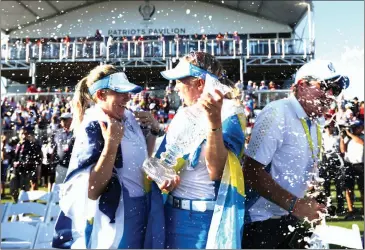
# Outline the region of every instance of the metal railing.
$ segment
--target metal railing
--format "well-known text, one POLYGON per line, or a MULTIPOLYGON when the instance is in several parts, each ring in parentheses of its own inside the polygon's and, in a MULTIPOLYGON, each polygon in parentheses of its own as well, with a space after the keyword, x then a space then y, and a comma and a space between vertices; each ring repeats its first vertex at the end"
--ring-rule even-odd
POLYGON ((308 44, 308 40, 298 39, 247 39, 247 57, 259 55, 268 56, 266 57, 270 58, 274 55, 279 55, 283 58, 287 57, 291 55, 301 55, 305 58, 313 53, 312 51, 312 45, 308 44))
POLYGON ((39 61, 56 60, 69 60, 76 61, 81 59, 92 60, 96 60, 102 58, 107 61, 114 58, 123 59, 139 58, 141 59, 155 57, 164 59, 167 57, 179 57, 192 51, 203 51, 216 56, 233 57, 244 55, 248 58, 254 56, 265 56, 270 57, 276 55, 283 57, 294 55, 302 55, 304 58, 312 52, 306 40, 292 39, 250 39, 237 41, 233 39, 225 39, 219 40, 215 39, 207 40, 202 40, 180 39, 182 40, 161 41, 157 40, 135 41, 115 41, 106 43, 102 42, 78 42, 62 43, 58 42, 36 43, 30 43, 26 44, 17 42, 12 44, 8 42, 1 45, 2 52, 1 57, 4 61, 11 60, 19 60, 28 62, 31 60, 39 61))
MULTIPOLYGON (((12 93, 2 94, 1 97, 2 101, 6 97, 9 101, 13 97, 15 102, 18 102, 23 105, 30 99, 37 101, 42 101, 42 100, 54 102, 56 100, 56 96, 60 100, 65 99, 68 97, 72 97, 74 93, 72 92, 49 92, 47 93, 12 93)), ((280 90, 258 90, 251 93, 257 98, 257 106, 262 107, 266 106, 269 102, 285 98, 289 96, 292 90, 286 89, 280 90)), ((246 89, 242 94, 247 94, 246 89)))
POLYGON ((289 97, 289 96, 292 92, 291 90, 287 89, 283 90, 263 90, 255 91, 252 93, 257 99, 257 107, 260 109, 264 107, 269 103, 273 101, 283 99, 289 97))

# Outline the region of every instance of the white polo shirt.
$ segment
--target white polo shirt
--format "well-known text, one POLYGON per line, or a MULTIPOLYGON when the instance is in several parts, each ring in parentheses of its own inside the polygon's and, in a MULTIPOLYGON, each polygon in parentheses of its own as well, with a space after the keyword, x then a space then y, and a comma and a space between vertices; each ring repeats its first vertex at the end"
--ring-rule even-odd
MULTIPOLYGON (((312 157, 312 153, 302 124, 300 118, 309 118, 304 110, 294 96, 269 103, 258 116, 253 129, 246 155, 266 166, 265 169, 280 186, 294 195, 300 198, 304 197, 305 192, 307 189, 307 184, 314 170, 314 161, 312 157)), ((262 197, 248 187, 246 190, 247 199, 246 206, 246 223, 266 220, 272 217, 287 215, 287 211, 262 197)), ((317 125, 313 121, 310 127, 310 132, 314 147, 314 154, 316 158, 318 151, 317 142, 317 125)))
MULTIPOLYGON (((359 164, 364 162, 364 145, 358 143, 351 139, 351 140, 348 141, 347 147, 347 151, 345 154, 345 158, 344 156, 345 161, 349 162, 353 164, 359 164)), ((363 134, 359 136, 362 140, 364 140, 364 136, 363 134)))

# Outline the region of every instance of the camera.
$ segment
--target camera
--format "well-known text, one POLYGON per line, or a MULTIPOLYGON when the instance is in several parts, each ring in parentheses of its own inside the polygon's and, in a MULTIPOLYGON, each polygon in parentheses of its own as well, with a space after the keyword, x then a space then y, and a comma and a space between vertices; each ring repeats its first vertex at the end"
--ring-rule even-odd
POLYGON ((347 135, 346 131, 350 131, 348 132, 352 133, 352 129, 350 125, 351 124, 347 124, 343 125, 339 125, 340 130, 340 134, 343 138, 347 136, 347 135))

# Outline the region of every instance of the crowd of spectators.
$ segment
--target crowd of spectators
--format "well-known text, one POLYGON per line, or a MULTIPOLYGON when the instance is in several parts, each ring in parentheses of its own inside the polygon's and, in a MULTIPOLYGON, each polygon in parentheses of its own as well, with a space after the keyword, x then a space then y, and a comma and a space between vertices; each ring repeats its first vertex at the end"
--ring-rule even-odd
POLYGON ((19 193, 19 189, 28 190, 37 190, 39 185, 47 186, 50 191, 52 185, 55 181, 55 168, 57 164, 61 162, 64 157, 64 152, 67 151, 63 144, 65 142, 58 138, 62 133, 69 128, 68 124, 71 117, 71 105, 70 107, 71 96, 57 95, 53 96, 28 96, 24 96, 19 99, 15 97, 5 97, 2 101, 1 107, 2 129, 1 142, 2 155, 1 153, 2 161, 1 175, 2 187, 1 194, 3 197, 5 193, 4 186, 7 180, 10 186, 10 194, 16 202, 19 193), (53 150, 45 150, 45 146, 49 144, 53 146, 53 150))
POLYGON ((344 98, 332 103, 331 109, 326 115, 325 132, 323 136, 323 156, 319 174, 323 181, 324 190, 327 197, 331 197, 330 186, 332 182, 335 184, 336 192, 337 207, 333 206, 333 210, 339 214, 346 214, 345 218, 350 220, 357 219, 363 215, 364 203, 364 109, 364 101, 359 102, 357 96, 352 100, 345 100, 344 98), (354 210, 354 204, 355 200, 361 201, 362 205, 362 210, 354 210), (355 183, 360 193, 360 197, 355 197, 355 183), (344 207, 345 199, 347 204, 347 211, 344 207))

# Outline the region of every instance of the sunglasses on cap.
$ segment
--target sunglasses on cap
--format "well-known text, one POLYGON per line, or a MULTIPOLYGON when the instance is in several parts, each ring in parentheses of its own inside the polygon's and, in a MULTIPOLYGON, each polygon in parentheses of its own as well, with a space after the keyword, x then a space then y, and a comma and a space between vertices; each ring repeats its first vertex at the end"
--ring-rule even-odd
POLYGON ((340 95, 343 89, 343 86, 347 86, 346 85, 349 80, 348 77, 344 76, 340 76, 335 78, 322 81, 321 82, 321 88, 325 91, 327 91, 332 90, 332 94, 336 97, 340 95))
POLYGON ((335 96, 336 97, 340 95, 343 89, 342 87, 348 80, 348 78, 344 76, 340 76, 335 78, 324 80, 318 80, 320 79, 313 77, 309 76, 304 78, 309 82, 312 81, 319 81, 320 83, 320 87, 323 91, 327 92, 327 91, 331 90, 334 97, 335 96))

